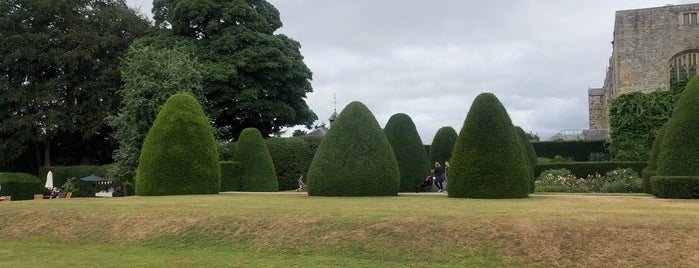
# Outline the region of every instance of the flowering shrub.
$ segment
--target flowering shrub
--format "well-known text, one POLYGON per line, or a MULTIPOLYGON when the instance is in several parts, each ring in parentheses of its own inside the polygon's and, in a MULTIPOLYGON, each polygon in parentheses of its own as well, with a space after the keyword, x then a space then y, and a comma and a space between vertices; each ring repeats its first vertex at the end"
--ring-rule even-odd
POLYGON ((600 192, 613 193, 623 193, 642 192, 642 178, 638 174, 638 173, 631 169, 617 169, 607 172, 603 178, 603 185, 600 192))
POLYGON ((570 170, 564 169, 550 169, 542 172, 535 182, 537 191, 544 192, 589 192, 587 185, 586 179, 578 179, 572 174, 570 170))

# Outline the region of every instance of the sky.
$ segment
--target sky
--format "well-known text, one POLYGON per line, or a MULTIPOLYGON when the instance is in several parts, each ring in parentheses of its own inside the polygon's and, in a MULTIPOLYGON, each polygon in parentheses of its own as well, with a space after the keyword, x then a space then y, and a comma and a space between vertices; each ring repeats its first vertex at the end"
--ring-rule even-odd
MULTIPOLYGON (((397 0, 269 0, 279 11, 283 26, 274 34, 284 34, 300 43, 304 62, 313 73, 313 92, 307 95, 307 104, 320 117, 316 124, 327 123, 335 108, 339 114, 351 101, 360 101, 369 108, 382 128, 393 114, 404 113, 411 117, 424 144, 430 144, 439 128, 449 126, 460 132, 474 98, 482 92, 493 93, 504 105, 513 123, 545 140, 562 130, 588 129, 588 88, 602 87, 612 51, 612 46, 615 11, 684 4, 694 1, 662 0, 510 0, 488 1, 454 0, 413 1, 397 0)), ((128 5, 151 17, 152 0, 126 0, 128 5)), ((294 131, 287 128, 287 135, 294 131)))

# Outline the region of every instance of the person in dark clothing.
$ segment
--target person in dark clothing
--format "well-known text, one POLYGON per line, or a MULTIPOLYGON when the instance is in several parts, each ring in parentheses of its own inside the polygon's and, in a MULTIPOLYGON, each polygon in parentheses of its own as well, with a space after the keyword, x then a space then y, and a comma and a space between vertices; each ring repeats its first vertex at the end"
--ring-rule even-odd
POLYGON ((443 192, 443 186, 442 184, 444 180, 444 171, 439 162, 435 162, 434 174, 435 180, 435 185, 438 189, 438 192, 443 192))

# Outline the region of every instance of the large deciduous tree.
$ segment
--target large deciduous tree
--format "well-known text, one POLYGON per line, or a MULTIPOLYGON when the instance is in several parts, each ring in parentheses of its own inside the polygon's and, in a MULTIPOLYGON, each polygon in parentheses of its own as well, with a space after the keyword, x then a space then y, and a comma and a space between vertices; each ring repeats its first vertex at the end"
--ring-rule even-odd
POLYGON ((310 82, 312 74, 303 61, 298 42, 284 35, 273 33, 282 26, 278 10, 271 4, 263 0, 212 0, 206 1, 184 0, 154 0, 153 10, 156 26, 160 29, 159 34, 149 39, 152 45, 165 46, 180 42, 186 42, 193 45, 191 52, 203 63, 202 73, 206 79, 204 86, 214 126, 219 127, 230 127, 230 131, 222 138, 231 139, 236 138, 243 129, 250 127, 258 129, 264 137, 278 131, 283 127, 302 124, 309 127, 317 118, 305 102, 306 94, 313 91, 310 82))
MULTIPOLYGON (((6 163, 15 159, 28 150, 35 150, 37 165, 51 166, 51 148, 58 144, 57 137, 79 136, 78 147, 83 147, 80 155, 88 157, 96 150, 111 152, 111 148, 90 148, 96 144, 103 144, 111 130, 105 121, 106 116, 114 112, 120 100, 115 93, 121 84, 117 66, 119 59, 134 39, 144 34, 149 26, 147 20, 127 7, 123 0, 58 0, 46 1, 24 0, 9 0, 0 2, 0 76, 0 147, 0 162, 6 163)), ((83 158, 75 161, 85 163, 91 160, 83 158)))

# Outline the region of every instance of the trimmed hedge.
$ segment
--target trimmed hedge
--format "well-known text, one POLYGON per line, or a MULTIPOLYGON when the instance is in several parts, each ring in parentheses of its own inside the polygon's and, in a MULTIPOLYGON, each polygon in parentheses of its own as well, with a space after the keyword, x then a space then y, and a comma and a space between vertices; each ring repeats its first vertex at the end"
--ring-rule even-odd
POLYGON ((524 147, 526 154, 528 163, 528 167, 531 172, 532 177, 531 178, 530 189, 530 193, 533 193, 535 190, 535 181, 537 176, 535 176, 534 172, 536 168, 537 162, 537 156, 535 151, 530 141, 528 136, 521 127, 517 126, 516 125, 515 129, 524 147))
POLYGON ((591 153, 608 153, 605 147, 605 141, 546 141, 544 142, 531 142, 532 145, 538 157, 554 158, 557 155, 561 156, 565 158, 569 157, 576 161, 587 161, 591 153))
POLYGON ((308 195, 313 196, 397 196, 400 184, 400 177, 398 165, 390 144, 374 116, 368 108, 360 102, 354 101, 347 105, 339 115, 328 131, 317 151, 310 166, 307 177, 308 195))
POLYGON ((194 97, 188 94, 175 94, 168 99, 159 112, 144 142, 139 161, 136 179, 136 194, 146 196, 196 194, 218 194, 221 184, 221 179, 219 159, 217 147, 209 121, 203 111, 202 107, 194 97))
POLYGON ((450 161, 458 135, 454 128, 449 126, 446 126, 439 129, 435 135, 431 144, 429 147, 428 163, 431 168, 434 162, 438 162, 443 165, 445 161, 450 161))
POLYGON ((12 200, 29 200, 33 199, 33 195, 47 192, 40 179, 33 175, 24 173, 4 173, 0 173, 0 196, 12 196, 12 200))
POLYGON ((651 186, 650 178, 656 175, 657 169, 657 160, 662 147, 662 142, 667 124, 660 128, 655 138, 649 157, 648 166, 642 170, 642 187, 644 192, 652 194, 654 192, 651 186))
POLYGON ((482 93, 475 98, 456 141, 450 163, 451 165, 448 183, 448 196, 463 198, 527 198, 530 191, 531 173, 525 150, 505 108, 493 93, 482 93))
POLYGON ((597 173, 604 174, 609 171, 619 168, 627 168, 632 169, 638 173, 640 173, 647 166, 647 162, 636 162, 614 161, 607 161, 603 162, 574 162, 552 163, 538 163, 535 172, 536 177, 540 176, 541 172, 548 169, 568 169, 578 178, 585 178, 589 175, 593 175, 597 173))
POLYGON ((265 192, 275 192, 279 191, 279 187, 274 164, 269 151, 263 138, 259 130, 255 128, 246 128, 241 133, 238 140, 234 156, 234 160, 241 163, 241 175, 240 182, 238 186, 238 191, 265 192))
POLYGON ((298 189, 298 178, 299 174, 306 174, 312 160, 314 152, 310 149, 305 140, 299 137, 293 137, 289 138, 272 138, 266 140, 267 146, 273 162, 277 178, 278 186, 280 191, 298 189))
POLYGON ((671 117, 665 127, 665 132, 662 138, 662 143, 659 155, 657 159, 657 170, 656 174, 662 176, 699 176, 699 134, 699 103, 699 76, 696 76, 689 81, 676 104, 671 117))
POLYGON ((660 198, 696 199, 699 198, 699 176, 653 176, 651 179, 651 184, 656 196, 660 198))
POLYGON ((221 191, 236 191, 240 181, 241 173, 241 163, 234 161, 220 161, 221 175, 221 191))
POLYGON ((392 148, 399 168, 400 176, 400 186, 399 191, 404 192, 409 192, 414 191, 416 185, 419 185, 424 179, 424 177, 430 174, 430 167, 426 153, 420 137, 412 120, 407 114, 399 113, 390 117, 384 129, 384 133, 392 148))

